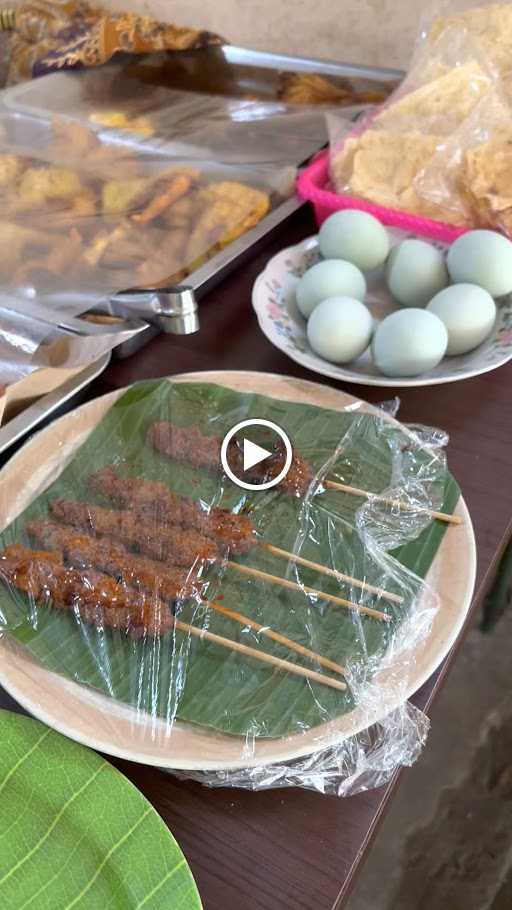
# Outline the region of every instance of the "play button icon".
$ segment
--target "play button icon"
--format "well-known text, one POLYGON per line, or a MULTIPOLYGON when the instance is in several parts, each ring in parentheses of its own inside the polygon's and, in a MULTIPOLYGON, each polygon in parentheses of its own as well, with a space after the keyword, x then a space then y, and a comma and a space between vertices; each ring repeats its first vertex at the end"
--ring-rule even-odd
POLYGON ((289 471, 293 455, 290 440, 284 431, 275 423, 261 418, 254 418, 237 423, 225 436, 221 448, 221 463, 226 474, 238 486, 248 490, 266 490, 279 484, 289 471), (268 449, 248 437, 249 433, 254 436, 255 427, 260 432, 265 432, 265 444, 269 435, 274 438, 276 444, 270 443, 274 449, 268 449), (268 478, 263 463, 269 459, 268 478), (247 436, 240 432, 247 429, 247 436), (260 464, 262 469, 254 472, 260 464))
POLYGON ((245 472, 268 458, 272 457, 273 453, 257 444, 245 438, 243 440, 243 468, 245 472))

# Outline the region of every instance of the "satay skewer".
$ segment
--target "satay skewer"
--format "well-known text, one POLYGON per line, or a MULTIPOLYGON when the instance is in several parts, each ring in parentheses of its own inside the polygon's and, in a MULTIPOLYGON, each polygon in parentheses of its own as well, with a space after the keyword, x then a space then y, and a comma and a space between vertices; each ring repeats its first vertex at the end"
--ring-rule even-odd
POLYGON ((193 500, 174 493, 163 483, 140 480, 136 478, 120 478, 111 466, 91 474, 89 483, 93 491, 124 507, 131 507, 146 520, 151 519, 158 526, 178 526, 191 530, 203 531, 207 537, 212 537, 235 554, 246 552, 253 547, 257 547, 289 562, 298 564, 372 594, 398 604, 403 603, 403 597, 372 585, 367 582, 328 567, 263 541, 256 536, 254 527, 248 516, 232 513, 216 507, 206 510, 193 500))
POLYGON ((28 523, 27 532, 33 540, 76 569, 96 569, 116 578, 122 578, 124 583, 137 589, 142 589, 154 599, 175 602, 193 598, 206 607, 262 634, 304 657, 344 676, 345 667, 303 646, 280 633, 218 603, 201 597, 199 580, 188 576, 184 570, 139 557, 131 553, 122 546, 106 542, 84 534, 70 534, 68 528, 49 521, 36 520, 28 523))
POLYGON ((460 516, 433 510, 416 504, 381 495, 342 483, 326 480, 323 483, 326 488, 377 501, 391 506, 410 511, 415 511, 430 515, 434 519, 455 525, 463 524, 463 520, 460 516))
MULTIPOLYGON (((147 434, 147 443, 158 452, 171 460, 188 461, 194 466, 219 471, 221 466, 220 451, 222 441, 219 437, 203 435, 196 427, 180 428, 167 421, 154 422, 147 434)), ((320 482, 324 488, 336 490, 352 495, 375 499, 391 506, 422 512, 431 516, 431 518, 457 525, 464 523, 460 517, 418 506, 327 479, 320 482)), ((290 470, 279 486, 286 492, 295 496, 303 496, 307 494, 315 480, 315 470, 302 458, 294 452, 290 470)), ((273 476, 278 473, 281 463, 277 457, 272 462, 255 466, 255 470, 258 476, 273 476)), ((242 457, 234 444, 231 457, 238 463, 242 457)))
POLYGON ((89 624, 123 630, 137 634, 148 634, 157 637, 168 632, 174 628, 188 635, 203 639, 284 671, 341 691, 347 690, 346 683, 283 659, 184 622, 174 617, 162 602, 135 592, 126 591, 121 584, 98 572, 82 572, 63 566, 61 554, 53 552, 36 552, 18 545, 7 547, 0 557, 0 579, 24 592, 35 600, 48 599, 57 609, 70 610, 89 624))
POLYGON ((276 667, 286 672, 301 676, 307 679, 341 691, 347 690, 346 683, 336 680, 317 672, 292 663, 286 660, 243 644, 207 631, 175 619, 174 624, 177 629, 185 633, 210 641, 223 647, 276 667))
POLYGON ((367 615, 385 622, 390 620, 391 616, 381 611, 351 601, 292 581, 288 579, 279 577, 253 567, 227 560, 226 559, 225 564, 228 568, 233 569, 242 574, 263 580, 264 581, 309 595, 321 600, 367 615))
MULTIPOLYGON (((54 500, 51 504, 52 514, 64 523, 101 537, 111 538, 156 560, 175 562, 179 565, 190 565, 193 560, 194 566, 202 561, 218 561, 222 557, 211 540, 206 542, 199 532, 180 531, 176 528, 156 528, 154 523, 147 521, 137 512, 117 511, 70 500, 54 500), (180 540, 180 532, 186 539, 186 545, 180 540)), ((314 596, 314 597, 384 621, 389 621, 390 616, 383 612, 297 583, 230 560, 225 560, 225 565, 241 574, 250 575, 271 583, 314 596)))

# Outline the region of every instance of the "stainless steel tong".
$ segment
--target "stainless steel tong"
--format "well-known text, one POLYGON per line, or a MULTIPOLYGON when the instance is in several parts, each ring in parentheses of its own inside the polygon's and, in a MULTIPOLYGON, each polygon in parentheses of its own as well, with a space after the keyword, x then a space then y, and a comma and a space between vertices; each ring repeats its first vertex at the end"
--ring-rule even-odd
POLYGON ((37 299, 1 297, 0 302, 0 312, 15 314, 17 324, 27 321, 27 325, 48 326, 48 331, 57 330, 69 335, 86 337, 112 335, 119 336, 119 342, 145 331, 152 325, 163 331, 181 335, 198 332, 199 324, 197 303, 193 289, 187 286, 176 286, 162 289, 129 289, 98 301, 90 308, 91 312, 115 316, 121 320, 114 323, 98 323, 65 313, 66 295, 51 295, 37 299))

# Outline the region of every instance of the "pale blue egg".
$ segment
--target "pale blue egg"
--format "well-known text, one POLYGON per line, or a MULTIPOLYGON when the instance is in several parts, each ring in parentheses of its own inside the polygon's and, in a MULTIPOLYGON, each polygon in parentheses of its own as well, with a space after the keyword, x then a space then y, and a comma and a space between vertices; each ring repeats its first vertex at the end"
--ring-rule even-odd
POLYGON ((319 302, 333 296, 340 295, 363 300, 366 293, 366 281, 360 270, 351 263, 340 260, 326 260, 315 265, 306 272, 299 281, 296 287, 296 298, 298 307, 305 319, 309 317, 319 302))
POLYGON ((364 271, 372 270, 383 264, 388 256, 390 245, 388 232, 378 219, 368 213, 354 209, 348 209, 334 213, 328 217, 322 225, 319 234, 319 245, 323 257, 327 259, 342 259, 352 263, 364 271))

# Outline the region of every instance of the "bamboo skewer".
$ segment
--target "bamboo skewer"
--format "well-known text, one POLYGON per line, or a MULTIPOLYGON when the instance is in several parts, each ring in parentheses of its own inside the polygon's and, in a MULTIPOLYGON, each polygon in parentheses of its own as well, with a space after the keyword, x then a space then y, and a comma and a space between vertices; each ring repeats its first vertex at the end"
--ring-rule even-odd
POLYGON ((328 659, 273 630, 267 626, 262 625, 248 617, 212 601, 205 600, 203 603, 210 608, 215 611, 226 616, 242 625, 247 626, 290 649, 293 650, 311 660, 316 661, 326 668, 343 675, 346 673, 345 668, 332 660, 328 659))
POLYGON ((176 629, 190 635, 205 639, 228 649, 245 655, 261 662, 270 664, 282 670, 314 681, 335 689, 342 691, 347 689, 346 683, 331 678, 313 670, 308 669, 272 655, 200 628, 183 622, 174 618, 173 623, 176 629))
POLYGON ((261 543, 261 548, 274 555, 282 557, 323 574, 330 576, 376 595, 400 605, 405 599, 380 587, 374 586, 364 581, 345 574, 335 569, 333 569, 267 543, 261 543))
POLYGON ((433 518, 456 525, 463 524, 463 519, 459 516, 432 510, 426 508, 413 505, 404 501, 395 499, 378 494, 345 484, 328 480, 324 482, 324 486, 331 489, 370 499, 374 499, 378 501, 410 511, 419 511, 428 514, 433 518))
POLYGON ((369 607, 364 606, 334 595, 331 595, 304 585, 300 585, 287 579, 272 575, 261 570, 228 560, 226 560, 224 565, 243 574, 247 575, 297 591, 304 592, 320 599, 373 617, 385 621, 390 621, 390 615, 369 607))

